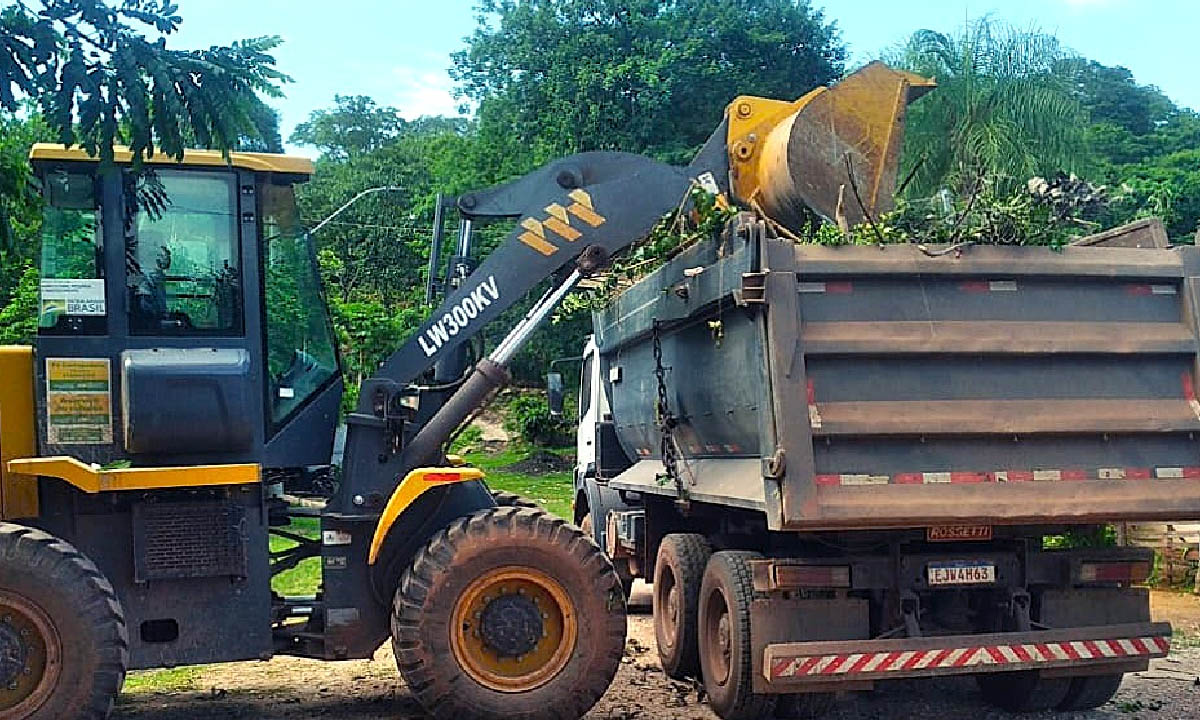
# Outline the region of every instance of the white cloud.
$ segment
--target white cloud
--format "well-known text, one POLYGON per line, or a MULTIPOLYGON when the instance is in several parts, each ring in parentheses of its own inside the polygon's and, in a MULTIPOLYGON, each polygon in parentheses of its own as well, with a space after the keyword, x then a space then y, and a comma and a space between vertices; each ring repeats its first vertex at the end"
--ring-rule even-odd
POLYGON ((446 73, 401 66, 393 69, 392 74, 396 82, 395 90, 390 103, 398 109, 403 117, 410 120, 422 116, 438 115, 455 116, 459 115, 459 101, 454 97, 452 82, 446 73))
POLYGON ((1097 8, 1117 4, 1121 0, 1064 0, 1065 4, 1076 9, 1086 9, 1097 8))

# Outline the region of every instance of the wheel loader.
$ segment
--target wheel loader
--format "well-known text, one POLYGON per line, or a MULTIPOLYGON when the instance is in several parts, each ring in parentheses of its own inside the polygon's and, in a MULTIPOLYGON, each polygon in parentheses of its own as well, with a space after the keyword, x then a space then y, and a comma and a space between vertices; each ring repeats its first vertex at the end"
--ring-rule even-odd
POLYGON ((610 684, 622 656, 626 624, 622 579, 596 543, 568 521, 490 493, 482 473, 447 452, 447 439, 509 378, 506 365, 568 292, 683 204, 695 186, 757 198, 786 222, 811 210, 852 223, 889 206, 906 104, 930 83, 874 63, 830 90, 821 87, 796 102, 739 97, 689 167, 676 167, 628 153, 588 152, 557 160, 511 182, 437 202, 430 275, 439 307, 361 386, 356 407, 341 418, 343 379, 311 242, 298 217, 294 191, 314 174, 309 160, 280 155, 189 150, 180 161, 155 154, 139 169, 125 148, 108 167, 79 148, 37 144, 29 154, 44 201, 37 336, 33 347, 0 347, 0 720, 106 718, 129 670, 294 656, 331 661, 370 657, 390 637, 400 675, 433 718, 577 718, 587 712, 610 684), (544 283, 550 288, 485 357, 471 341, 505 310, 544 283), (307 558, 320 558, 320 587, 313 596, 287 597, 272 591, 272 578, 307 558), (479 263, 473 257, 473 236, 480 224, 515 220, 509 237, 479 263), (808 140, 783 146, 758 129, 791 122, 808 140), (453 214, 459 218, 455 254, 444 263, 438 252, 453 214), (321 530, 316 540, 288 529, 297 518, 313 518, 321 530), (342 462, 331 464, 338 423, 347 426, 342 462), (270 537, 289 539, 296 547, 272 553, 270 537), (866 197, 861 203, 847 201, 849 184, 866 197))

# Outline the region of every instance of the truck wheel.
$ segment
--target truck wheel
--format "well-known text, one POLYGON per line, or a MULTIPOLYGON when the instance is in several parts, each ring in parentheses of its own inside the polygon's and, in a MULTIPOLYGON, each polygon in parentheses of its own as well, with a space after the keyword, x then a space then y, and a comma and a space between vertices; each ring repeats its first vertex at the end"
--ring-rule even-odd
POLYGON ((492 491, 491 493, 495 502, 498 507, 541 508, 537 503, 519 494, 505 491, 492 491))
POLYGON ((706 566, 712 553, 711 546, 703 535, 678 533, 665 536, 659 545, 653 579, 652 609, 657 648, 662 668, 667 676, 676 679, 694 677, 699 671, 698 626, 698 611, 700 590, 706 566))
POLYGON ((107 717, 123 683, 128 662, 128 640, 122 611, 113 589, 94 564, 71 545, 40 530, 0 522, 0 716, 7 720, 101 720, 107 717))
POLYGON ((399 584, 390 627, 399 671, 428 714, 442 720, 469 718, 514 718, 536 720, 582 717, 604 693, 615 674, 623 654, 626 624, 625 605, 618 577, 602 551, 577 528, 541 509, 491 508, 460 519, 435 535, 417 556, 399 584))
POLYGON ((1123 673, 1106 675, 1072 677, 1066 698, 1056 707, 1060 710, 1069 711, 1077 711, 1090 710, 1101 706, 1108 702, 1116 693, 1123 679, 1123 673))
POLYGON ((1052 709, 1059 706, 1065 699, 1071 684, 1071 678, 1041 678, 1038 671, 1017 671, 976 675, 977 682, 987 702, 1010 712, 1038 712, 1052 709))
POLYGON ((753 590, 749 560, 761 557, 758 553, 737 551, 721 551, 711 556, 704 574, 700 593, 699 616, 699 653, 701 670, 709 705, 723 720, 751 720, 770 715, 775 708, 776 696, 752 692, 752 657, 750 627, 750 609, 753 598, 753 590))

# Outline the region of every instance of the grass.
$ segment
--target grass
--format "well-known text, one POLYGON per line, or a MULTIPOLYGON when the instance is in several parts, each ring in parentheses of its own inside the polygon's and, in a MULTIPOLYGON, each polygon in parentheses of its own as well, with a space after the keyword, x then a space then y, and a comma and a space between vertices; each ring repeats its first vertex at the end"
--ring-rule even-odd
MULTIPOLYGON (((304 596, 314 594, 320 582, 320 557, 310 557, 301 561, 297 567, 279 574, 272 579, 272 589, 283 596, 304 596)), ((293 518, 291 524, 286 529, 296 534, 315 539, 319 537, 319 519, 305 517, 303 518, 293 518)), ((296 546, 296 542, 274 535, 270 535, 270 552, 279 552, 296 546)))
MULTIPOLYGON (((485 472, 487 485, 494 490, 501 490, 519 494, 538 503, 551 512, 569 520, 572 519, 573 474, 570 470, 537 475, 530 475, 508 471, 502 469, 519 461, 530 455, 530 448, 511 448, 502 452, 492 453, 472 453, 465 456, 467 461, 485 472)), ((566 451, 554 451, 562 455, 566 451)))
POLYGON ((162 669, 130 672, 126 678, 122 691, 127 694, 154 693, 166 693, 187 692, 196 689, 209 666, 199 665, 162 669))

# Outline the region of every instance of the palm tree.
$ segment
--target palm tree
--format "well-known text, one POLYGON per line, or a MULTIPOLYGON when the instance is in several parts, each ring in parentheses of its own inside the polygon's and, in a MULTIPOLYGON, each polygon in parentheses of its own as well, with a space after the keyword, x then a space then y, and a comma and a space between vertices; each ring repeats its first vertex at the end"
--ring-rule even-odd
POLYGON ((1084 136, 1088 113, 1071 95, 1071 76, 1061 70, 1069 55, 1054 36, 1034 30, 1019 30, 985 16, 968 24, 961 33, 953 36, 928 30, 918 31, 888 59, 894 65, 938 80, 936 93, 910 107, 902 176, 913 175, 906 194, 910 197, 929 197, 944 187, 965 197, 986 180, 998 194, 1014 191, 1034 175, 1081 171, 1088 161, 1084 136))

